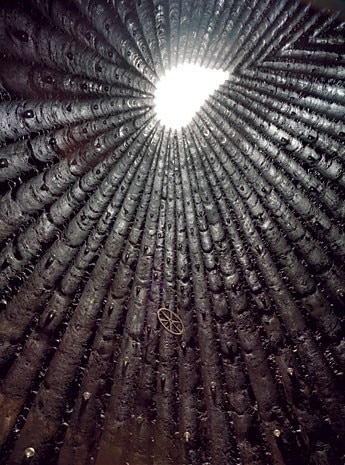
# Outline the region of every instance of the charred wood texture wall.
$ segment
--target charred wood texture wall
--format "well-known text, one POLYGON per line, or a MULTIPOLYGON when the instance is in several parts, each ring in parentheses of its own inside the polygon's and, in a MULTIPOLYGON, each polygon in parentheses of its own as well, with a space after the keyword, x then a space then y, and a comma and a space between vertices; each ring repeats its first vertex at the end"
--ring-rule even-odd
POLYGON ((344 364, 343 315, 345 303, 344 189, 345 93, 344 24, 338 16, 297 1, 279 0, 32 0, 0 2, 0 295, 0 464, 129 465, 342 465, 344 458, 344 364), (168 68, 185 61, 230 71, 230 78, 205 104, 191 124, 178 133, 165 130, 154 117, 153 94, 158 79, 168 68), (171 333, 158 321, 157 312, 162 306, 175 312, 185 325, 181 335, 171 333))

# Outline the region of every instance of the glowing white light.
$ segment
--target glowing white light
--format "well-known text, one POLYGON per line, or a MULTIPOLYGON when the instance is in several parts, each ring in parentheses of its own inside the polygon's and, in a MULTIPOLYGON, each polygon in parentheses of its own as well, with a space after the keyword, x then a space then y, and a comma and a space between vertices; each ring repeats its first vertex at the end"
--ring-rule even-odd
POLYGON ((158 118, 164 126, 174 129, 178 129, 189 123, 208 97, 222 84, 228 79, 229 73, 222 70, 208 69, 197 65, 189 64, 184 64, 176 67, 167 72, 160 80, 156 86, 155 99, 155 107, 158 118))

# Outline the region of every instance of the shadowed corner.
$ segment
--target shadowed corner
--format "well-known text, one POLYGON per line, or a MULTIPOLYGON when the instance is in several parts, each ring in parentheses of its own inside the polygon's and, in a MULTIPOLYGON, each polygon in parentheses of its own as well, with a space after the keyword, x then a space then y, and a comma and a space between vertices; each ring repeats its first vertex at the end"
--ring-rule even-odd
POLYGON ((302 3, 304 3, 307 5, 312 5, 315 9, 323 11, 327 11, 332 14, 338 14, 340 19, 344 20, 345 18, 345 1, 343 0, 312 0, 310 1, 306 0, 302 0, 302 3))

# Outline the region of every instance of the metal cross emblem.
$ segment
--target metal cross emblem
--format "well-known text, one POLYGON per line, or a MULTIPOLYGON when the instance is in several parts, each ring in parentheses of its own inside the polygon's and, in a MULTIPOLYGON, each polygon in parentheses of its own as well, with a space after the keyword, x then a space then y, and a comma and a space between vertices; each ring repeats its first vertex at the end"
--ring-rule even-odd
POLYGON ((157 312, 158 319, 162 326, 170 333, 174 335, 182 335, 184 331, 184 326, 182 321, 180 317, 176 313, 169 309, 165 308, 160 308, 157 312))

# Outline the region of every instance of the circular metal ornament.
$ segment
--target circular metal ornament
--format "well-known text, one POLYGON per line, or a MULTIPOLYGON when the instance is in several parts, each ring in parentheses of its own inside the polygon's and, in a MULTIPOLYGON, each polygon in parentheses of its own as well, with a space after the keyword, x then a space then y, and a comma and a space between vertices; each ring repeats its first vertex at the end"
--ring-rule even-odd
POLYGON ((161 324, 165 330, 174 335, 182 335, 184 331, 184 326, 182 321, 180 317, 176 313, 169 309, 165 308, 160 308, 157 312, 158 319, 161 324))

